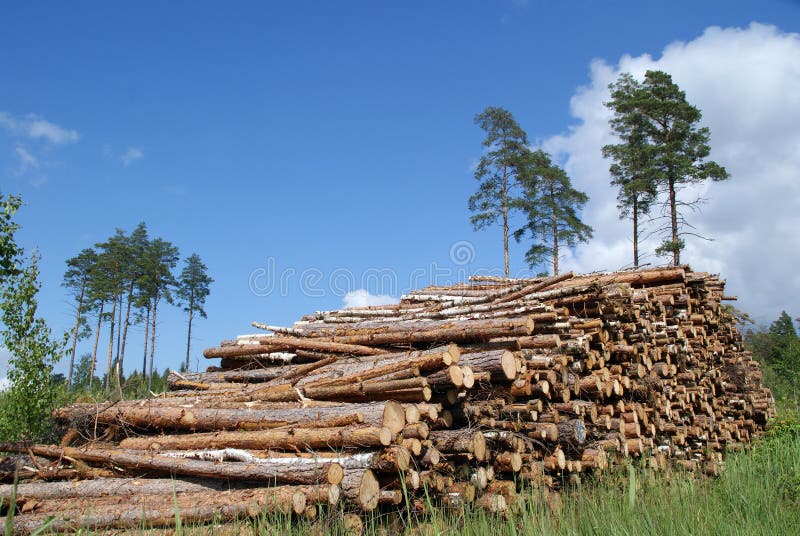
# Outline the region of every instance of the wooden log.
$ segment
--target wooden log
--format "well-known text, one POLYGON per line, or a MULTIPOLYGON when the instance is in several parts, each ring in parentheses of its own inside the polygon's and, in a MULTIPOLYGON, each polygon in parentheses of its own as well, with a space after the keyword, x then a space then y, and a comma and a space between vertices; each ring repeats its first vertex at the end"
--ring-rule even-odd
POLYGON ((344 404, 322 407, 259 409, 243 408, 239 409, 167 407, 161 405, 143 404, 119 404, 103 409, 93 404, 75 404, 55 410, 54 415, 59 420, 69 422, 86 421, 93 426, 95 422, 105 424, 119 424, 137 427, 168 430, 207 431, 230 430, 261 430, 296 425, 307 427, 337 427, 360 423, 378 427, 385 426, 397 434, 405 425, 405 409, 396 402, 388 401, 362 404, 344 404))
MULTIPOLYGON (((314 459, 289 460, 285 463, 265 463, 261 460, 253 457, 244 462, 228 463, 182 457, 172 455, 137 451, 123 448, 114 449, 59 447, 44 445, 33 445, 28 447, 34 454, 53 459, 70 458, 93 463, 109 464, 124 468, 132 472, 155 471, 171 474, 203 478, 228 478, 241 481, 248 480, 273 481, 290 484, 308 484, 324 482, 337 485, 341 479, 342 469, 340 465, 330 461, 317 463, 314 459)), ((6 451, 23 450, 18 444, 1 444, 6 451)))
POLYGON ((360 355, 375 355, 384 354, 390 352, 379 348, 357 344, 344 343, 339 341, 313 340, 301 337, 284 337, 274 336, 259 340, 259 344, 253 344, 236 346, 208 348, 202 352, 205 358, 225 358, 229 359, 242 358, 248 358, 254 355, 275 351, 298 349, 302 349, 323 352, 360 355))
MULTIPOLYGON (((60 482, 41 482, 19 483, 16 490, 17 504, 21 505, 32 499, 40 500, 53 499, 62 500, 76 498, 104 497, 115 495, 130 495, 134 494, 155 495, 170 495, 174 492, 179 493, 210 491, 221 491, 230 488, 229 483, 218 480, 187 480, 160 478, 99 478, 87 480, 72 480, 60 482)), ((14 485, 0 485, 0 503, 9 504, 14 489, 14 485)))
POLYGON ((347 500, 355 504, 363 511, 370 511, 376 508, 380 499, 380 484, 370 469, 349 469, 345 471, 341 486, 343 494, 347 500))
POLYGON ((491 373, 493 377, 505 380, 512 380, 516 377, 517 369, 517 361, 514 353, 506 350, 491 350, 487 351, 478 351, 467 353, 462 353, 461 360, 461 364, 468 366, 476 373, 487 372, 491 373))
POLYGON ((390 429, 385 427, 352 427, 345 427, 320 429, 295 427, 288 429, 256 431, 213 432, 182 435, 166 435, 151 437, 127 438, 120 442, 120 448, 140 450, 178 450, 220 448, 259 449, 298 449, 387 446, 391 444, 394 436, 390 429))
POLYGON ((157 527, 172 527, 176 521, 176 507, 180 514, 181 522, 188 524, 202 523, 216 519, 231 521, 240 517, 253 517, 268 512, 301 514, 305 510, 307 502, 305 492, 294 486, 282 486, 270 488, 206 492, 183 493, 175 496, 143 495, 116 497, 117 501, 98 504, 96 498, 91 506, 69 509, 69 503, 61 503, 62 508, 55 510, 56 505, 42 504, 43 513, 20 514, 14 517, 13 526, 14 533, 29 534, 39 529, 53 515, 47 530, 63 532, 84 529, 122 529, 146 526, 157 527))
POLYGON ((473 454, 478 461, 486 460, 487 452, 486 445, 486 441, 482 433, 469 430, 440 430, 430 432, 428 438, 432 443, 440 452, 449 453, 468 453, 473 454))
POLYGON ((385 332, 366 332, 362 334, 335 336, 331 337, 307 339, 313 341, 328 341, 332 343, 354 345, 366 345, 417 344, 423 343, 485 341, 495 337, 522 335, 528 335, 532 332, 534 325, 533 320, 527 317, 521 318, 507 318, 484 320, 464 320, 439 329, 425 329, 424 323, 416 322, 417 326, 402 330, 385 332))

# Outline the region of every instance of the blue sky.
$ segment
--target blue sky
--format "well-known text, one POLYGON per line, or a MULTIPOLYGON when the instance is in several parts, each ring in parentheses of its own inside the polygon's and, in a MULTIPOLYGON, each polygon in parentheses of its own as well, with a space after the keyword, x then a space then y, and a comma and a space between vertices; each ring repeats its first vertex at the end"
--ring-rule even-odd
MULTIPOLYGON (((57 332, 68 328, 73 312, 60 283, 65 259, 113 233, 115 226, 128 230, 145 220, 152 234, 176 243, 184 257, 198 252, 215 280, 207 305, 209 318, 196 323, 193 355, 222 339, 250 331, 252 319, 286 325, 308 311, 342 307, 344 292, 364 288, 373 295, 397 296, 416 284, 453 282, 474 271, 497 269, 502 261, 499 230, 472 231, 465 204, 476 185, 471 168, 480 156, 481 132, 471 121, 487 105, 508 107, 535 143, 552 151, 581 188, 594 195, 585 215, 596 228, 598 250, 578 251, 564 262, 576 269, 616 269, 628 261, 607 253, 625 249, 624 230, 614 219, 607 197, 607 163, 591 160, 595 176, 581 167, 581 154, 595 155, 590 126, 604 124, 601 91, 621 67, 701 65, 675 79, 707 114, 713 141, 735 128, 722 122, 746 104, 765 125, 779 117, 757 107, 752 93, 723 107, 730 77, 766 98, 793 92, 797 77, 762 84, 724 61, 754 51, 753 70, 774 60, 774 71, 791 73, 800 20, 800 3, 787 1, 727 2, 509 1, 488 2, 238 2, 234 10, 215 3, 4 2, 0 8, 0 192, 21 194, 27 204, 19 214, 21 244, 42 254, 41 312, 57 332), (709 71, 724 69, 713 86, 709 71)), ((771 321, 785 302, 747 301, 746 295, 782 295, 753 286, 753 267, 735 259, 758 258, 760 250, 735 256, 727 255, 749 230, 727 237, 725 224, 748 193, 736 185, 713 191, 711 198, 727 200, 728 211, 698 217, 729 249, 686 251, 696 268, 722 272, 759 318, 771 321)), ((156 366, 177 366, 184 353, 186 320, 176 308, 163 309, 156 366)), ((736 138, 720 149, 739 184, 747 184, 733 148, 749 142, 736 138)), ((792 237, 792 205, 772 217, 792 237)), ((524 271, 524 245, 512 245, 512 272, 524 271)), ((139 327, 127 355, 141 353, 139 327)), ((796 171, 796 162, 787 160, 782 172, 796 171)), ((795 276, 785 303, 800 286, 795 276)))

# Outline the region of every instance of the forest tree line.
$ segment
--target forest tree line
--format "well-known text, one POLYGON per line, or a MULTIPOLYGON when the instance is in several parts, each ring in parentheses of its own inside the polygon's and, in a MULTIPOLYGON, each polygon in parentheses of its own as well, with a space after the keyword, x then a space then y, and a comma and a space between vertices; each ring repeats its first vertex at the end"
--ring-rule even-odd
POLYGON ((125 359, 136 368, 141 363, 141 378, 146 379, 147 389, 152 389, 155 363, 159 310, 164 304, 180 306, 188 316, 185 368, 189 368, 192 323, 197 316, 206 318, 205 303, 213 280, 208 276, 206 267, 196 252, 184 259, 182 271, 176 272, 180 257, 178 247, 163 238, 150 238, 145 223, 140 223, 129 235, 119 228, 108 239, 82 251, 66 261, 67 267, 62 283, 74 300, 75 308, 74 326, 70 335, 69 362, 66 382, 68 387, 76 385, 94 389, 95 375, 100 361, 105 358, 105 375, 100 383, 105 391, 123 388, 125 359), (126 355, 129 339, 129 326, 138 324, 144 326, 143 354, 139 356, 126 355), (76 364, 78 342, 84 339, 93 340, 91 353, 84 354, 76 364), (107 348, 100 348, 99 343, 103 329, 108 333, 107 348))
MULTIPOLYGON (((610 160, 611 185, 616 188, 620 218, 632 220, 632 267, 639 268, 642 217, 657 223, 652 233, 663 238, 655 254, 669 257, 672 264, 679 265, 686 236, 698 236, 686 215, 704 200, 688 198, 683 193, 686 186, 710 180, 719 181, 729 177, 725 168, 710 159, 710 130, 699 125, 702 115, 699 109, 688 102, 684 93, 666 72, 648 70, 641 81, 624 72, 610 87, 611 99, 605 106, 614 113, 609 126, 617 137, 617 143, 604 146, 601 154, 610 160), (660 214, 651 214, 658 207, 660 214)), ((542 150, 531 148, 526 134, 508 110, 491 106, 475 116, 475 123, 487 133, 483 144, 485 151, 474 172, 480 186, 467 202, 475 230, 501 223, 503 233, 504 275, 509 277, 509 234, 518 242, 527 237, 532 241, 524 257, 531 268, 549 265, 553 275, 558 275, 560 250, 565 246, 572 248, 593 238, 593 229, 581 220, 580 214, 588 200, 587 194, 574 188, 565 170, 554 163, 551 156, 542 150), (512 232, 509 221, 512 214, 520 214, 524 223, 512 232)))

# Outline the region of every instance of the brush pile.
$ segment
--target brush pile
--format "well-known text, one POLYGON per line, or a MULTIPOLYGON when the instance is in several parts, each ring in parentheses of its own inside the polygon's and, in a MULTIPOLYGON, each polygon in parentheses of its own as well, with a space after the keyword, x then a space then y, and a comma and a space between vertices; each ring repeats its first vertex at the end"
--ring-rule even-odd
MULTIPOLYGON (((205 351, 207 358, 221 358, 220 364, 200 373, 171 374, 170 391, 153 399, 67 406, 54 415, 68 429, 60 446, 0 444, 0 451, 19 452, 26 460, 17 494, 15 530, 26 533, 53 514, 55 529, 171 525, 179 507, 183 522, 225 519, 271 510, 314 518, 321 503, 363 512, 380 507, 426 509, 429 496, 443 506, 456 507, 468 503, 495 512, 513 511, 527 495, 518 493, 523 485, 556 490, 628 457, 639 457, 656 470, 672 462, 690 470, 718 475, 724 451, 740 449, 758 435, 775 410, 771 393, 761 385, 761 370, 742 345, 731 311, 722 305, 724 284, 717 276, 679 267, 576 276, 571 274, 535 279, 472 278, 471 283, 421 289, 403 297, 400 304, 317 312, 286 328, 254 323, 264 333, 242 336, 205 351)), ((8 505, 12 486, 1 486, 0 497, 8 505)))

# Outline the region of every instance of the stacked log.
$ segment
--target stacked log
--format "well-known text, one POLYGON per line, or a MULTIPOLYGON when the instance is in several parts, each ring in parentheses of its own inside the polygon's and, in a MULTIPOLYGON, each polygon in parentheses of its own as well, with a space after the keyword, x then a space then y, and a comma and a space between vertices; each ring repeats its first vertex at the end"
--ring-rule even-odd
MULTIPOLYGON (((90 481, 25 484, 18 488, 15 528, 24 533, 47 515, 55 515, 58 528, 131 526, 132 519, 158 527, 174 522, 164 505, 187 505, 187 518, 197 521, 246 515, 268 510, 314 517, 316 504, 343 504, 364 512, 377 508, 425 508, 423 497, 433 497, 449 508, 471 503, 492 512, 516 510, 527 495, 519 493, 522 485, 553 490, 629 457, 641 457, 651 468, 664 468, 668 459, 685 468, 711 474, 718 472, 724 451, 739 449, 757 436, 775 411, 771 392, 762 386, 760 368, 743 346, 733 315, 724 305, 724 282, 716 275, 676 267, 657 269, 531 279, 472 278, 470 283, 425 288, 403 296, 399 304, 316 312, 288 327, 252 323, 263 332, 238 337, 206 350, 205 357, 222 359, 203 373, 170 374, 170 391, 151 399, 97 404, 77 404, 56 410, 55 417, 71 429, 60 446, 1 444, 0 451, 18 452, 28 460, 25 476, 45 475, 47 469, 96 478, 90 481), (120 504, 134 504, 138 516, 121 515, 120 504), (77 511, 91 503, 93 515, 81 518, 77 511), (164 477, 173 477, 173 487, 167 490, 164 477), (59 508, 56 499, 74 499, 59 508)), ((4 505, 12 498, 7 485, 0 490, 4 505)))

